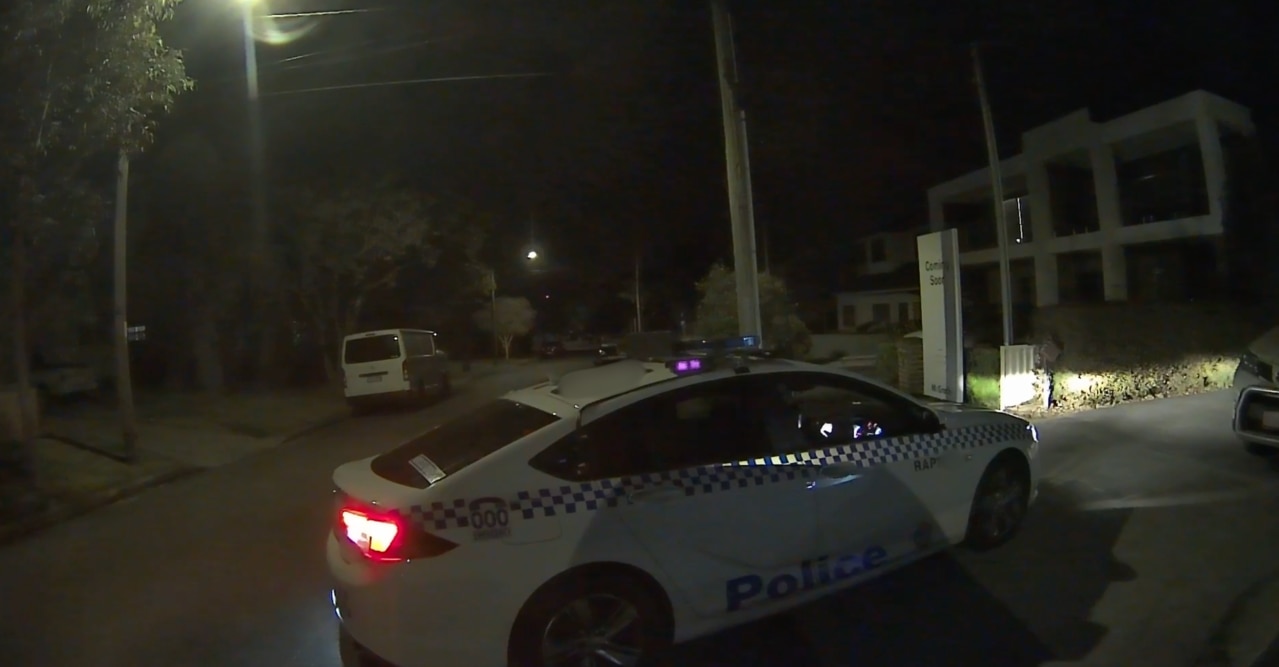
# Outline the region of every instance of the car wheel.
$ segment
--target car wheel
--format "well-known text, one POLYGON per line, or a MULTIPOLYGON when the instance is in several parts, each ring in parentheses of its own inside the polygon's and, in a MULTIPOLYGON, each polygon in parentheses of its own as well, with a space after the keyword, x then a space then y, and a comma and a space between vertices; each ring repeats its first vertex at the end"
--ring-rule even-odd
POLYGON ((508 658, 509 667, 647 667, 654 664, 658 655, 671 645, 673 636, 672 621, 664 605, 647 588, 628 577, 603 575, 569 579, 551 585, 534 594, 519 615, 513 628, 508 658))
POLYGON ((1029 480, 1024 463, 1011 456, 1000 456, 993 461, 982 476, 975 494, 964 542, 965 546, 978 551, 984 551, 1001 545, 1010 540, 1021 526, 1029 503, 1030 489, 1029 480))

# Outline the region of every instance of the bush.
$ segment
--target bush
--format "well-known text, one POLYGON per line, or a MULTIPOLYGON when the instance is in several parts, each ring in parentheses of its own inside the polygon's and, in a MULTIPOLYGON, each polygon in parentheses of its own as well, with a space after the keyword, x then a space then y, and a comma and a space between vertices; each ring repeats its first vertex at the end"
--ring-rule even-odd
POLYGON ((899 384, 899 371, 898 348, 897 341, 883 343, 878 346, 875 369, 875 374, 877 378, 889 384, 895 385, 899 384))
POLYGON ((967 351, 967 365, 965 383, 967 401, 975 405, 985 408, 998 409, 1000 401, 1000 354, 998 349, 979 347, 967 351))
POLYGON ((1066 370, 1058 370, 1053 373, 1053 405, 1065 409, 1079 409, 1103 407, 1125 402, 1186 395, 1227 388, 1231 386, 1238 359, 1224 356, 1191 357, 1179 362, 1139 364, 1125 370, 1116 372, 1079 373, 1066 370))

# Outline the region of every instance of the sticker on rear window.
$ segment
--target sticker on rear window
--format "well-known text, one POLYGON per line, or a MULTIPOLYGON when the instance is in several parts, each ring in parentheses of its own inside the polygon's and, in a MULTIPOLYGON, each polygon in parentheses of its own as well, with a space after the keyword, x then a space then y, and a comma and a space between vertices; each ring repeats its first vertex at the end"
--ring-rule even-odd
POLYGON ((407 461, 419 474, 429 482, 433 484, 447 475, 432 461, 426 455, 418 455, 407 461))

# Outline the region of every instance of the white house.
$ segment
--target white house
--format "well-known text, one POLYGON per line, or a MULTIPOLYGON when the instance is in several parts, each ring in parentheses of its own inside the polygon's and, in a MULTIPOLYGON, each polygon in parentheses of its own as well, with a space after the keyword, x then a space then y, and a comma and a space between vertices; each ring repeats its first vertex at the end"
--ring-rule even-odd
POLYGON ((882 232, 867 236, 856 242, 856 259, 845 273, 844 284, 851 290, 836 293, 838 328, 842 331, 850 331, 874 322, 883 324, 915 321, 920 318, 919 307, 920 303, 916 237, 925 231, 925 227, 900 232, 882 232))
MULTIPOLYGON (((1220 281, 1225 266, 1223 214, 1228 201, 1227 174, 1238 172, 1254 127, 1249 109, 1205 91, 1196 91, 1112 120, 1097 123, 1086 108, 1023 133, 1021 153, 1002 162, 1014 303, 1043 306, 1064 302, 1139 299, 1192 298, 1220 281)), ((929 189, 930 229, 958 228, 966 299, 999 303, 998 251, 988 169, 981 169, 929 189)))

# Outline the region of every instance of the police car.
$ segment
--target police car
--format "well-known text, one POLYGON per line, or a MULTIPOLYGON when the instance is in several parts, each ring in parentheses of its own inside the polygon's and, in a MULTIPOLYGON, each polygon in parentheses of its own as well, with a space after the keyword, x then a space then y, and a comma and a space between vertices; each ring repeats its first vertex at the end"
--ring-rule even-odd
POLYGON ((740 349, 655 361, 624 360, 567 374, 558 379, 508 394, 381 455, 342 466, 334 472, 336 507, 327 549, 344 663, 349 666, 508 665, 524 667, 645 664, 671 644, 776 613, 870 579, 957 543, 984 550, 1004 543, 1016 532, 1036 493, 1038 436, 1030 423, 1005 413, 926 403, 867 378, 829 367, 758 357, 740 349))

